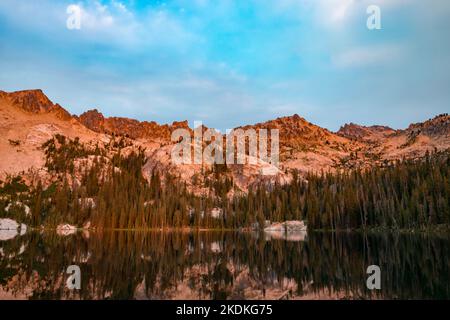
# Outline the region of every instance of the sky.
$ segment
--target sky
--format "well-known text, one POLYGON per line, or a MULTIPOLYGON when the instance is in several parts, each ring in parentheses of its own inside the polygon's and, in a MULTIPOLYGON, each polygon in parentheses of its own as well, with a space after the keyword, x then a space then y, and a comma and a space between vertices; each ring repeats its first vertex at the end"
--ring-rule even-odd
POLYGON ((256 123, 296 113, 314 123, 334 131, 345 123, 352 122, 365 125, 382 124, 399 129, 450 110, 450 0, 175 0, 171 1, 101 0, 68 1, 64 0, 0 0, 0 90, 9 91, 40 88, 53 100, 75 115, 95 107, 106 116, 122 116, 165 123, 177 120, 201 121, 206 125, 223 131, 237 126, 256 123), (381 13, 381 29, 368 30, 368 5, 378 5, 381 13), (68 5, 77 5, 81 10, 80 29, 67 29, 68 5))

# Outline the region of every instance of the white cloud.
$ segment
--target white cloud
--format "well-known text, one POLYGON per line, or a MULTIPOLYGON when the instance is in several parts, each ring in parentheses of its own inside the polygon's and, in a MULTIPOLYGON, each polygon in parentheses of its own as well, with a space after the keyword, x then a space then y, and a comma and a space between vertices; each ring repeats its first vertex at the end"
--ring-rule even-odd
POLYGON ((342 22, 349 17, 352 12, 355 2, 354 0, 329 0, 325 1, 317 1, 318 5, 319 15, 323 17, 321 18, 329 23, 336 24, 342 22))
POLYGON ((70 40, 85 43, 93 43, 113 46, 122 49, 147 48, 154 46, 179 48, 191 43, 197 38, 187 30, 180 19, 172 14, 168 10, 151 8, 137 15, 122 2, 118 0, 101 1, 99 0, 63 1, 56 3, 50 0, 34 1, 26 1, 0 0, 0 10, 5 18, 17 28, 22 28, 27 31, 31 30, 39 36, 44 38, 50 35, 52 39, 59 38, 65 41, 70 40), (69 4, 74 4, 79 6, 81 10, 81 30, 72 30, 69 34, 66 28, 66 21, 69 16, 66 9, 69 4))
POLYGON ((113 6, 119 10, 120 11, 124 12, 129 13, 129 11, 126 6, 127 5, 125 5, 121 2, 113 0, 111 2, 113 6))

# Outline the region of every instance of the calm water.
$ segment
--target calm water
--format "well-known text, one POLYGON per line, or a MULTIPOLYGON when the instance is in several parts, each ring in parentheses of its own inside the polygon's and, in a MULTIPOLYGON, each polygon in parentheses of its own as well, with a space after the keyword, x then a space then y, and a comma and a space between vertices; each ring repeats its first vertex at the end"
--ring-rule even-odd
POLYGON ((65 236, 48 233, 29 232, 0 242, 0 298, 35 299, 267 299, 311 299, 426 298, 450 299, 450 239, 420 235, 372 235, 319 233, 291 235, 288 239, 282 234, 272 235, 230 232, 174 233, 150 232, 111 232, 101 234, 92 232, 65 236), (381 269, 381 290, 369 291, 366 287, 366 267, 373 264, 379 265, 381 269), (68 276, 65 272, 69 265, 78 265, 81 270, 81 291, 67 290, 65 282, 68 276))

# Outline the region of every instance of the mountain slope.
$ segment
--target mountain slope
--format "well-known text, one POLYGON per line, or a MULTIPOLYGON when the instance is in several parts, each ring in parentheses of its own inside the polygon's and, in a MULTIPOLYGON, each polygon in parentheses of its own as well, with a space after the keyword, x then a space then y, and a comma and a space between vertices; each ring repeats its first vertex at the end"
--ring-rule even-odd
POLYGON ((189 129, 188 123, 187 121, 175 122, 171 125, 160 125, 153 121, 151 122, 144 121, 142 122, 132 119, 120 117, 115 117, 105 118, 102 113, 98 112, 95 108, 94 110, 90 110, 80 115, 78 119, 84 125, 88 128, 96 132, 101 133, 125 135, 135 139, 143 138, 145 139, 159 141, 170 141, 171 132, 178 128, 182 128, 189 129))
POLYGON ((53 104, 40 90, 31 90, 8 93, 0 91, 0 179, 4 179, 7 175, 26 174, 31 180, 31 176, 43 171, 45 161, 44 152, 41 147, 43 143, 50 139, 56 134, 61 134, 71 138, 79 137, 83 142, 96 141, 100 141, 102 137, 88 129, 75 119, 71 117, 69 113, 57 104, 53 104))
MULTIPOLYGON (((171 152, 174 144, 171 140, 171 132, 178 128, 185 128, 192 132, 186 121, 174 122, 170 125, 117 117, 104 117, 98 110, 90 110, 78 116, 72 116, 61 106, 52 102, 41 90, 27 90, 9 93, 0 90, 0 180, 9 175, 22 174, 31 181, 49 175, 44 167, 45 157, 41 145, 55 135, 60 134, 72 139, 78 137, 83 144, 105 148, 117 136, 123 136, 127 143, 121 152, 129 152, 138 148, 145 149, 147 161, 143 169, 146 176, 150 176, 152 171, 169 172, 183 180, 193 189, 199 193, 206 192, 205 185, 208 179, 218 179, 212 172, 212 167, 192 164, 174 165, 171 161, 171 152)), ((413 124, 403 130, 396 130, 383 126, 360 126, 352 123, 344 126, 336 133, 315 125, 297 115, 279 118, 265 122, 241 127, 241 129, 278 129, 280 141, 280 170, 272 176, 265 176, 262 169, 271 165, 262 163, 241 165, 228 165, 223 175, 232 179, 239 189, 245 191, 251 185, 257 182, 289 182, 291 168, 304 173, 311 171, 315 172, 381 165, 388 161, 405 158, 414 158, 422 156, 428 151, 441 150, 450 148, 450 119, 447 113, 421 123, 413 124)))
POLYGON ((347 138, 362 141, 360 140, 367 141, 378 141, 382 139, 391 134, 395 133, 395 130, 389 127, 385 126, 376 125, 367 127, 359 125, 352 123, 343 125, 336 134, 347 138))

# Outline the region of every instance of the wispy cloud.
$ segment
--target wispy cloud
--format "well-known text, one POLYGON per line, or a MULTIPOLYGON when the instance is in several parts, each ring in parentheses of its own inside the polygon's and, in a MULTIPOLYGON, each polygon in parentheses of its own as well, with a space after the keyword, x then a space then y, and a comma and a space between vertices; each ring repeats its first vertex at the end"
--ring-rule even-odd
POLYGON ((223 0, 183 0, 159 1, 111 0, 22 0, 0 0, 0 89, 11 90, 42 87, 53 98, 75 113, 95 106, 108 115, 121 115, 166 122, 178 119, 203 120, 195 117, 205 117, 205 124, 223 129, 296 112, 332 129, 338 128, 342 121, 364 122, 371 113, 377 113, 377 121, 396 126, 392 119, 407 121, 404 106, 411 107, 410 113, 426 118, 448 109, 450 94, 446 88, 450 80, 450 44, 445 41, 450 24, 447 17, 450 10, 450 0, 254 0, 243 1, 223 0), (382 9, 382 30, 371 32, 366 29, 366 7, 377 3, 382 9), (82 7, 82 30, 66 29, 67 7, 70 3, 82 7), (373 91, 377 91, 377 101, 367 98, 373 91))
POLYGON ((189 33, 180 20, 167 10, 163 8, 149 8, 142 12, 134 13, 125 3, 115 0, 104 1, 96 0, 85 0, 76 2, 68 1, 60 1, 56 3, 50 0, 17 2, 10 0, 3 0, 0 4, 0 12, 9 21, 20 28, 34 32, 36 36, 44 38, 48 35, 58 37, 62 40, 78 42, 80 44, 95 43, 113 46, 119 46, 123 49, 156 46, 170 46, 179 47, 194 39, 194 35, 189 33), (81 30, 68 31, 65 24, 68 17, 66 9, 69 4, 75 4, 81 8, 81 30))

